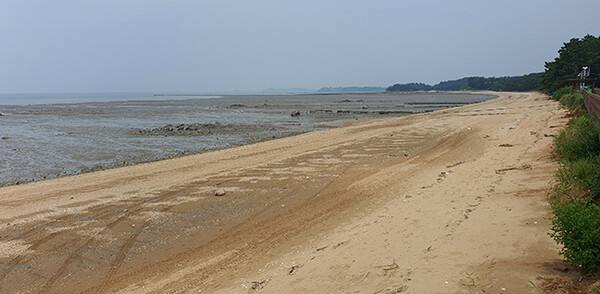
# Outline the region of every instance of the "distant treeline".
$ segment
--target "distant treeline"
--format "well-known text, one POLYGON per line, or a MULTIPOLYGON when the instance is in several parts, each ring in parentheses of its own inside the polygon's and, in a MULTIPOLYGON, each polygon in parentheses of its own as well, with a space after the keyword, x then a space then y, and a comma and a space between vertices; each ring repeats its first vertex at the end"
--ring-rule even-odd
POLYGON ((449 91, 472 90, 510 91, 531 91, 539 89, 543 73, 533 73, 521 76, 501 77, 492 77, 488 78, 482 77, 467 77, 456 80, 443 81, 435 85, 431 85, 420 83, 394 84, 385 90, 389 92, 402 91, 449 91))
POLYGON ((472 90, 513 91, 530 91, 539 90, 547 92, 554 92, 562 87, 567 86, 567 79, 575 79, 582 69, 585 65, 591 69, 589 78, 600 78, 600 36, 587 35, 582 38, 573 38, 563 45, 558 52, 559 56, 552 61, 545 63, 545 71, 542 73, 533 73, 521 76, 499 77, 469 77, 441 82, 435 85, 430 85, 422 83, 417 83, 395 84, 385 90, 389 92, 402 91, 449 91, 472 90))
POLYGON ((378 92, 382 92, 386 90, 386 88, 380 87, 323 87, 318 90, 317 93, 361 93, 378 92))

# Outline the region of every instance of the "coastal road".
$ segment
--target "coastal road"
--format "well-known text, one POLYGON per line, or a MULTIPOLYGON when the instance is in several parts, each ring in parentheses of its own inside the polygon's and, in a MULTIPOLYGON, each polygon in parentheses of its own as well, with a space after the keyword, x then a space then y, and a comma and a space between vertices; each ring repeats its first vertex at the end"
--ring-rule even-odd
POLYGON ((492 93, 501 97, 486 102, 412 116, 353 122, 338 128, 202 154, 9 187, 0 188, 0 293, 188 293, 242 293, 258 290, 270 293, 325 293, 338 292, 385 293, 409 289, 413 293, 484 291, 489 292, 534 292, 532 285, 543 286, 545 277, 560 278, 553 268, 561 264, 557 245, 547 236, 549 208, 545 198, 555 166, 551 156, 552 136, 568 122, 558 104, 539 93, 492 93))

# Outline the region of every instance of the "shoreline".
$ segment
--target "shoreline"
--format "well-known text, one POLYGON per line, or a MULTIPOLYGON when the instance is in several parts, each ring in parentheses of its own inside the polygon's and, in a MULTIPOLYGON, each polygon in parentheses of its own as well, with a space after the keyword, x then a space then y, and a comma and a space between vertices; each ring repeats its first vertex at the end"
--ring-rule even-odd
POLYGON ((337 128, 201 154, 17 186, 0 188, 0 214, 6 226, 0 227, 0 262, 7 269, 0 274, 0 291, 145 293, 166 291, 231 293, 257 287, 266 292, 362 291, 367 292, 407 287, 411 292, 463 292, 473 290, 464 276, 465 271, 480 277, 481 287, 505 288, 516 291, 526 290, 541 277, 568 275, 551 269, 562 264, 556 244, 547 236, 549 210, 544 196, 555 164, 548 155, 551 142, 544 134, 558 131, 550 125, 564 125, 563 110, 539 93, 501 93, 499 98, 477 104, 412 116, 359 121, 337 128), (496 265, 488 274, 485 268, 491 261, 496 265), (215 197, 218 188, 226 193, 215 197))
MULTIPOLYGON (((378 94, 327 94, 327 102, 319 102, 325 95, 249 96, 242 98, 231 96, 216 99, 118 102, 85 103, 15 107, 0 106, 0 110, 6 109, 15 111, 15 115, 2 117, 5 122, 16 121, 4 131, 15 130, 1 135, 0 144, 5 146, 0 156, 7 159, 4 167, 0 166, 1 186, 9 186, 131 165, 168 159, 261 142, 334 127, 345 121, 408 115, 479 102, 490 95, 460 93, 460 95, 473 95, 475 101, 471 98, 462 101, 452 98, 450 102, 437 98, 439 101, 396 101, 388 97, 397 97, 398 93, 382 93, 378 94), (161 128, 180 123, 190 125, 209 126, 220 122, 216 117, 213 122, 200 120, 216 115, 225 117, 221 125, 195 133, 162 132, 161 128), (162 125, 144 117, 145 108, 156 109, 157 121, 164 121, 162 125), (192 110, 188 113, 178 114, 182 106, 192 110), (128 119, 132 113, 127 113, 132 107, 140 112, 128 119), (249 115, 257 115, 256 122, 246 121, 249 115), (303 115, 290 118, 289 114, 297 111, 303 115), (274 99, 266 104, 261 97, 274 99), (391 100, 384 102, 380 101, 381 96, 391 100), (116 126, 114 121, 123 121, 120 126, 116 126), (31 128, 26 125, 40 125, 31 128), (199 106, 204 108, 193 110, 199 106)), ((436 97, 453 97, 453 93, 438 93, 436 97)), ((431 93, 420 93, 418 97, 429 97, 431 93)), ((401 97, 412 97, 406 93, 401 97)))

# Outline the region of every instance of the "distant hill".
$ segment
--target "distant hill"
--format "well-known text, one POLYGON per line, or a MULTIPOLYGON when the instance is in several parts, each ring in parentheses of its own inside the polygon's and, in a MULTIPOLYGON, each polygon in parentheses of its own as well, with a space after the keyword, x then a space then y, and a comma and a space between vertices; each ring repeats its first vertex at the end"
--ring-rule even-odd
POLYGON ((427 84, 421 83, 407 83, 405 84, 394 84, 394 85, 387 88, 386 91, 391 92, 402 92, 421 91, 428 91, 433 90, 433 86, 427 84))
POLYGON ((432 87, 432 91, 434 86, 436 91, 457 91, 461 90, 468 84, 468 80, 472 78, 473 77, 467 77, 456 80, 443 81, 433 86, 432 87))
POLYGON ((378 92, 382 92, 386 91, 386 88, 382 87, 368 87, 364 86, 366 87, 324 87, 317 90, 317 93, 363 93, 378 92))
POLYGON ((314 93, 315 91, 314 89, 298 88, 269 88, 261 91, 261 92, 271 94, 301 94, 314 93))
POLYGON ((521 76, 499 77, 492 77, 488 78, 482 77, 467 77, 455 80, 444 81, 432 86, 422 83, 395 84, 387 88, 386 91, 390 92, 401 91, 449 91, 472 90, 510 91, 531 91, 539 89, 543 73, 532 73, 521 76))

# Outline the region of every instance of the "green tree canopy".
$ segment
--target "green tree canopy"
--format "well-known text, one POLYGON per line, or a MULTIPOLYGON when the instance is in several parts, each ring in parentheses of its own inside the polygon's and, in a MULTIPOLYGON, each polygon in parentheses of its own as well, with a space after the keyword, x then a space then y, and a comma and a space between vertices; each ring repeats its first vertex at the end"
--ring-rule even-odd
POLYGON ((432 90, 432 86, 422 83, 409 83, 405 84, 395 84, 387 88, 386 91, 391 92, 401 91, 405 92, 412 91, 427 91, 432 90))
POLYGON ((559 56, 554 61, 545 63, 545 71, 542 78, 541 85, 545 91, 553 92, 566 85, 566 80, 576 78, 578 74, 584 66, 589 66, 591 70, 590 73, 590 78, 598 78, 600 71, 600 37, 596 37, 591 35, 587 35, 582 38, 574 38, 565 44, 558 50, 559 56))
POLYGON ((511 91, 531 91, 539 89, 540 81, 542 77, 542 73, 533 73, 521 76, 501 77, 492 77, 488 78, 482 77, 467 77, 456 80, 444 81, 432 86, 422 83, 394 84, 386 89, 387 92, 400 91, 431 91, 429 90, 444 91, 473 90, 511 91))

